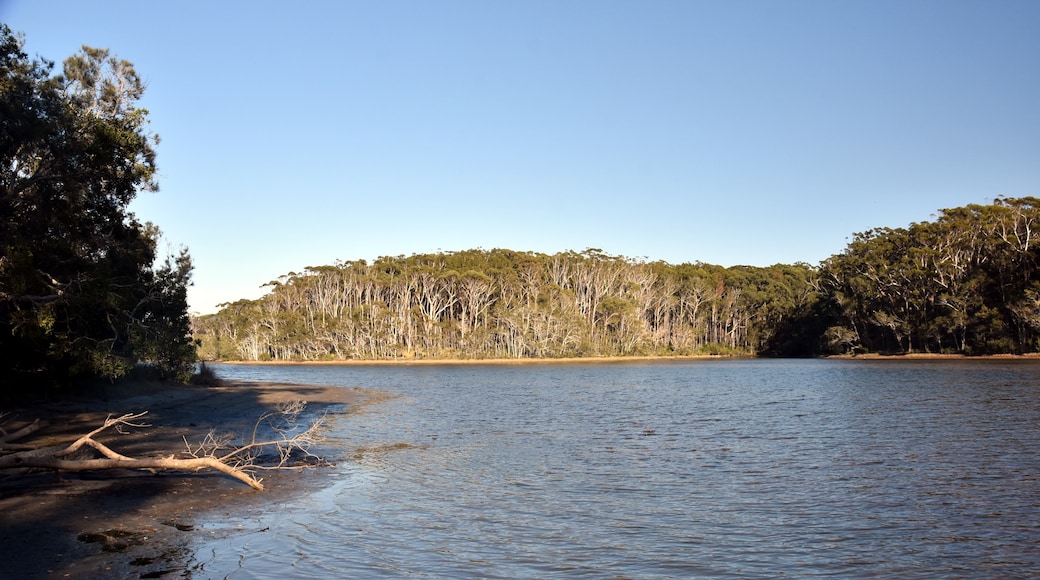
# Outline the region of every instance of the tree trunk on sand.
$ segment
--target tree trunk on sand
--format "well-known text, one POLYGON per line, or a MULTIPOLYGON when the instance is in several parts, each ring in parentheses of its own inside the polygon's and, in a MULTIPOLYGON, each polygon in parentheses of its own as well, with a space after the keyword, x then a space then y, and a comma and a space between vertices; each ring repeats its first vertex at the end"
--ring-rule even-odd
POLYGON ((140 428, 149 426, 138 422, 147 412, 130 413, 117 417, 108 417, 101 426, 66 446, 37 447, 12 443, 44 427, 46 423, 38 420, 9 435, 0 429, 0 470, 32 468, 60 471, 86 471, 120 469, 168 470, 194 472, 209 469, 225 474, 258 490, 264 489, 261 479, 256 476, 258 470, 283 469, 328 464, 308 450, 312 445, 321 441, 326 418, 322 416, 303 430, 294 429, 294 422, 304 407, 304 402, 296 401, 284 405, 276 411, 261 416, 257 421, 250 440, 232 445, 230 436, 218 436, 212 430, 201 443, 193 446, 185 441, 186 450, 177 455, 138 458, 122 455, 95 438, 109 428, 122 433, 125 427, 140 428), (261 465, 258 460, 263 451, 277 450, 278 460, 276 464, 261 465), (265 426, 275 434, 271 439, 260 439, 259 432, 265 426), (81 458, 84 448, 93 449, 96 457, 81 458), (294 455, 303 454, 310 462, 293 462, 294 455))

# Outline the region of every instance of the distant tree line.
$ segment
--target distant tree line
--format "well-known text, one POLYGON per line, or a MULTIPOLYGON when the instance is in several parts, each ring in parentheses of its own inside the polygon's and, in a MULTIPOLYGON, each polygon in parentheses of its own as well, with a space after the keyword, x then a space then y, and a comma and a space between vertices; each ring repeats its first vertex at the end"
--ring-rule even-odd
POLYGON ((703 264, 648 263, 606 254, 597 249, 549 255, 498 249, 378 258, 374 263, 358 261, 308 268, 270 283, 271 291, 263 298, 226 304, 219 313, 195 320, 196 335, 201 341, 201 356, 208 359, 303 360, 426 358, 538 358, 719 353, 754 353, 765 349, 787 317, 808 307, 815 298, 815 269, 807 265, 726 268, 703 264))
POLYGON ((494 249, 379 258, 370 264, 362 260, 308 268, 270 283, 270 293, 257 300, 240 300, 193 322, 205 359, 306 360, 440 358, 537 358, 660 355, 731 354, 794 356, 876 352, 897 354, 915 352, 978 354, 1036 352, 1040 330, 1040 282, 1035 279, 1038 263, 1036 226, 1040 221, 1040 201, 1034 198, 997 198, 992 204, 942 210, 937 220, 895 229, 881 228, 857 234, 845 250, 815 267, 804 263, 760 267, 648 262, 606 254, 597 249, 550 254, 494 249))

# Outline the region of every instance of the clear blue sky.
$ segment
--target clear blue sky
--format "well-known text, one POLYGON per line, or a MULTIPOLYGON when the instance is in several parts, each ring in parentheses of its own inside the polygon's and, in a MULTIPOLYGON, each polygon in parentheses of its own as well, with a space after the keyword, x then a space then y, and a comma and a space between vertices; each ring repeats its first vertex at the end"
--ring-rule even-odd
POLYGON ((59 62, 85 44, 108 48, 134 64, 150 85, 144 102, 159 136, 160 193, 142 195, 132 208, 141 219, 158 223, 173 246, 188 245, 196 263, 195 282, 189 297, 193 311, 213 312, 217 303, 261 296, 265 282, 309 266, 385 255, 500 248, 550 253, 594 247, 633 258, 726 265, 817 262, 843 250, 851 234, 879 226, 900 227, 931 219, 938 209, 991 201, 995 196, 1040 196, 1040 2, 979 0, 629 1, 592 0, 514 1, 208 1, 144 2, 0 0, 0 20, 26 35, 28 51, 59 62))

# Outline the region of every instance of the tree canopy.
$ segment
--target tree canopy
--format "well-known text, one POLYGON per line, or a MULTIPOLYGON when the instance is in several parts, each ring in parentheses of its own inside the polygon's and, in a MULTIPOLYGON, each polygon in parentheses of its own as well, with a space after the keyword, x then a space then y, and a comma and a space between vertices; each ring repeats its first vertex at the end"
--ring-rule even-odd
POLYGON ((148 111, 136 105, 146 89, 131 63, 111 55, 107 50, 86 47, 64 61, 62 74, 53 74, 54 63, 26 56, 22 39, 4 25, 0 25, 0 381, 9 391, 33 383, 66 384, 72 379, 88 376, 119 377, 139 361, 153 361, 166 375, 183 375, 195 360, 186 303, 186 288, 190 282, 191 260, 185 249, 156 266, 157 227, 139 222, 127 207, 140 191, 157 191, 155 146, 159 138, 148 130, 148 111))
POLYGON ((1034 352, 1040 347, 1040 249, 1040 199, 999 197, 990 204, 942 210, 937 220, 898 228, 879 228, 856 234, 845 250, 816 267, 805 264, 725 267, 699 263, 672 264, 632 260, 593 249, 549 255, 500 249, 389 257, 306 268, 271 282, 267 296, 224 305, 221 311, 194 321, 203 357, 213 359, 298 360, 426 358, 528 358, 725 353, 794 356, 871 352, 988 354, 1034 352))
POLYGON ((753 353, 765 350, 780 323, 813 300, 815 269, 807 265, 725 268, 700 263, 675 266, 661 262, 648 263, 606 254, 596 249, 550 255, 497 249, 380 258, 373 263, 357 261, 308 268, 270 283, 271 293, 258 300, 244 300, 225 305, 219 313, 196 320, 196 334, 201 340, 204 359, 293 360, 428 358, 538 358, 719 353, 753 353))
POLYGON ((1040 198, 997 198, 993 203, 942 210, 935 221, 911 224, 908 228, 879 228, 857 234, 844 251, 823 263, 821 287, 833 306, 834 324, 828 328, 826 340, 832 349, 883 352, 942 352, 975 354, 1036 352, 1040 335, 1040 280, 1036 279, 1040 262, 1040 198))

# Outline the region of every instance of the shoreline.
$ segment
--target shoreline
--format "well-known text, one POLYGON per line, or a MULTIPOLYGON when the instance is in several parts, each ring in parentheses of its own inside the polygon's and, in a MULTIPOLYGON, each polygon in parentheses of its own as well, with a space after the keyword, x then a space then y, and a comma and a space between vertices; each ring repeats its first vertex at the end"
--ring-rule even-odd
MULTIPOLYGON (((98 578, 159 577, 191 575, 195 545, 249 530, 238 527, 212 527, 208 523, 227 520, 231 514, 261 513, 317 488, 327 481, 327 470, 320 468, 262 472, 266 490, 258 491, 215 471, 188 472, 115 470, 71 473, 0 471, 0 540, 8 557, 3 569, 13 578, 98 578)), ((340 415, 352 413, 383 396, 379 391, 359 388, 236 381, 227 381, 218 386, 141 383, 109 385, 89 396, 57 402, 39 403, 8 409, 3 428, 10 432, 39 417, 51 424, 18 443, 41 445, 66 444, 98 427, 110 415, 146 411, 146 427, 104 432, 97 439, 119 452, 134 457, 174 455, 185 450, 185 443, 198 444, 211 432, 249 434, 261 415, 276 409, 280 403, 293 400, 309 401, 301 420, 312 420, 324 412, 332 422, 340 415)), ((343 442, 331 440, 314 447, 315 453, 336 462, 344 453, 343 442)))
POLYGON ((208 364, 258 365, 318 365, 341 366, 392 366, 453 365, 489 365, 500 366, 523 365, 583 364, 638 362, 732 359, 747 359, 756 357, 749 355, 670 355, 668 356, 619 356, 597 357, 547 358, 496 358, 484 359, 416 358, 386 359, 346 359, 319 361, 297 361, 275 360, 256 361, 238 360, 214 361, 203 361, 208 364))
MULTIPOLYGON (((13 577, 122 578, 191 574, 197 564, 193 551, 205 542, 261 530, 249 529, 249 514, 263 513, 328 484, 326 468, 265 472, 266 491, 259 492, 218 472, 173 472, 115 471, 69 473, 0 471, 0 539, 9 557, 4 570, 13 577)), ((260 415, 276 408, 279 403, 292 400, 308 400, 305 418, 327 411, 329 418, 358 412, 390 395, 379 390, 344 386, 320 386, 257 381, 227 381, 218 386, 138 383, 104 386, 88 397, 9 408, 2 425, 9 433, 38 417, 51 425, 20 442, 44 445, 67 443, 99 426, 107 416, 147 410, 149 427, 105 434, 98 439, 128 456, 170 455, 183 450, 185 442, 198 443, 211 431, 248 433, 260 415)), ((259 365, 376 365, 543 364, 662 362, 749 357, 616 357, 557 359, 487 360, 422 359, 418 361, 248 362, 259 365)), ((1040 360, 1040 354, 974 356, 925 354, 902 355, 845 355, 828 358, 875 361, 910 360, 1040 360)), ((316 453, 335 461, 349 452, 349 442, 329 440, 315 448, 316 453)))
POLYGON ((843 360, 1036 360, 1040 359, 1040 353, 1008 354, 976 355, 952 354, 927 353, 888 354, 869 353, 854 355, 831 355, 824 358, 843 360))
MULTIPOLYGON (((774 357, 762 357, 750 355, 669 355, 665 356, 626 356, 559 358, 524 358, 520 359, 504 358, 482 359, 348 359, 317 361, 268 360, 262 361, 237 360, 215 361, 204 361, 208 364, 225 364, 263 366, 419 366, 481 365, 498 366, 596 364, 610 364, 632 362, 671 362, 713 360, 737 360, 760 359, 775 360, 774 357)), ((976 355, 929 353, 884 354, 876 353, 831 355, 816 357, 807 357, 803 359, 840 360, 1040 360, 1040 352, 1035 353, 976 355)), ((804 360, 796 357, 787 357, 793 360, 804 360)))

